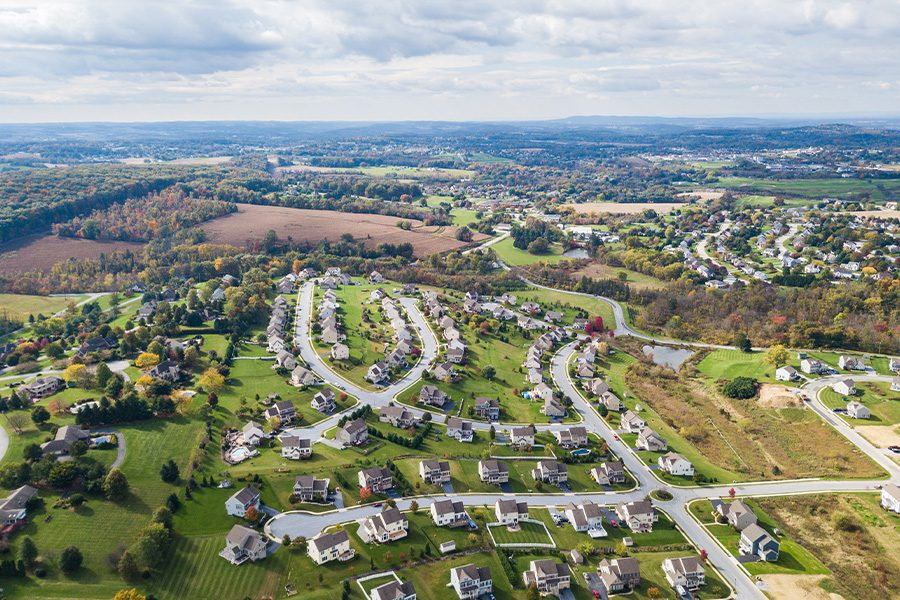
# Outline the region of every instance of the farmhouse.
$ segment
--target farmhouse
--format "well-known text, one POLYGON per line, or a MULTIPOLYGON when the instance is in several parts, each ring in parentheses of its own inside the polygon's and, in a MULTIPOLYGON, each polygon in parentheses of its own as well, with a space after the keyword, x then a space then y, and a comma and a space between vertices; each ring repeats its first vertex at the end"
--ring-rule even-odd
POLYGON ((469 518, 466 512, 462 501, 454 501, 447 499, 434 501, 429 509, 434 523, 438 526, 458 527, 468 525, 469 518))
POLYGON ((663 571, 667 580, 673 588, 681 586, 689 590, 695 590, 705 584, 705 571, 698 557, 683 557, 681 558, 666 558, 662 564, 663 571))
POLYGON ((333 533, 322 533, 308 541, 307 546, 307 555, 318 565, 324 564, 333 560, 337 560, 343 562, 352 559, 355 555, 355 550, 351 547, 349 536, 345 530, 341 529, 333 533))
POLYGON ((492 579, 490 569, 486 567, 478 567, 472 563, 451 569, 450 579, 451 585, 456 592, 459 600, 470 600, 490 595, 492 591, 492 579))
POLYGON ((528 570, 523 573, 523 577, 526 588, 535 586, 541 595, 560 595, 561 590, 569 589, 571 575, 568 565, 564 563, 559 563, 549 559, 532 560, 528 570))
POLYGON ((513 525, 518 524, 520 520, 524 520, 528 518, 528 506, 526 502, 520 502, 514 499, 498 499, 495 503, 495 515, 499 524, 506 525, 513 525))
POLYGON ((424 482, 430 484, 441 484, 450 482, 450 466, 448 461, 440 461, 433 459, 429 459, 420 461, 420 465, 419 472, 424 482))
POLYGON ((259 511, 261 505, 260 492, 254 487, 245 487, 228 498, 225 503, 227 515, 243 518, 251 507, 259 511))
POLYGON ((312 455, 312 449, 311 440, 292 435, 286 435, 281 438, 282 444, 281 457, 293 460, 309 459, 312 455))
POLYGON ((266 538, 254 530, 242 525, 234 525, 226 537, 226 546, 218 554, 236 566, 248 561, 253 562, 265 558, 267 549, 267 542, 266 538))
POLYGON ((358 534, 363 541, 367 543, 375 542, 380 543, 386 543, 407 537, 409 524, 408 519, 396 508, 386 508, 384 511, 362 521, 358 534))
POLYGON ((507 464, 496 460, 491 459, 479 461, 478 469, 480 480, 485 483, 498 484, 508 483, 509 479, 509 469, 507 464))

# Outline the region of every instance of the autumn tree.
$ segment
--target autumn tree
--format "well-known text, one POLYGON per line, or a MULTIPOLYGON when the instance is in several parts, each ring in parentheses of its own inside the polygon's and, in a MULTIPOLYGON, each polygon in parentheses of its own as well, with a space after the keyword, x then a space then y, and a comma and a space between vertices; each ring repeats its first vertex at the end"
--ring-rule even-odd
POLYGON ((369 500, 373 494, 372 488, 368 487, 361 487, 359 493, 359 497, 361 502, 365 502, 369 500))
POLYGON ((245 520, 250 521, 248 522, 254 523, 258 520, 259 516, 258 509, 254 506, 250 505, 244 515, 245 520))
POLYGON ((766 363, 778 367, 787 363, 790 357, 790 353, 784 345, 777 344, 770 347, 767 351, 764 358, 766 363))
POLYGON ((144 352, 139 355, 135 361, 135 366, 141 369, 149 369, 159 364, 160 360, 159 356, 153 353, 149 352, 144 352))
POLYGON ((89 387, 91 378, 88 368, 83 364, 73 364, 66 367, 62 374, 62 378, 68 385, 76 385, 83 388, 89 387))
POLYGON ((225 379, 223 375, 218 372, 215 368, 207 368, 199 379, 198 384, 208 392, 217 394, 225 387, 225 379))

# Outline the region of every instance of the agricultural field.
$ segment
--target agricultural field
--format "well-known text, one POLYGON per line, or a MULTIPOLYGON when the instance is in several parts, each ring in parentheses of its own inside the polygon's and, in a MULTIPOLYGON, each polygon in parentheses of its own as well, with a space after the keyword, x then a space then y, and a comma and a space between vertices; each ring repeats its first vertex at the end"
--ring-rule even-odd
POLYGON ((200 226, 206 232, 210 242, 242 246, 261 240, 270 229, 283 239, 291 238, 296 242, 306 241, 312 243, 324 240, 338 241, 343 234, 348 233, 373 248, 382 243, 398 244, 407 242, 411 243, 417 256, 456 249, 466 245, 455 238, 456 227, 425 227, 421 222, 384 215, 290 208, 271 206, 238 204, 238 212, 205 223, 200 226), (411 230, 400 229, 397 224, 404 219, 413 225, 411 230))
POLYGON ((70 258, 83 259, 91 259, 117 251, 130 250, 135 253, 141 253, 144 244, 135 242, 117 241, 103 241, 61 237, 37 234, 15 239, 0 245, 0 276, 30 271, 48 271, 54 265, 70 258))
POLYGON ((0 294, 0 314, 6 313, 12 318, 25 322, 31 314, 36 317, 41 314, 48 317, 66 309, 71 302, 76 304, 86 297, 82 295, 58 296, 44 296, 9 294, 0 294))
POLYGON ((429 179, 440 180, 450 180, 466 178, 474 175, 474 171, 463 169, 397 166, 388 165, 384 166, 332 167, 305 165, 294 165, 285 167, 278 167, 277 172, 300 172, 307 171, 326 174, 326 173, 347 174, 352 173, 403 180, 429 179))
POLYGON ((847 178, 780 180, 757 179, 742 177, 728 177, 720 179, 715 185, 736 190, 748 190, 771 194, 784 194, 817 198, 821 201, 822 197, 847 198, 866 196, 875 201, 890 201, 900 199, 900 179, 855 179, 847 178))

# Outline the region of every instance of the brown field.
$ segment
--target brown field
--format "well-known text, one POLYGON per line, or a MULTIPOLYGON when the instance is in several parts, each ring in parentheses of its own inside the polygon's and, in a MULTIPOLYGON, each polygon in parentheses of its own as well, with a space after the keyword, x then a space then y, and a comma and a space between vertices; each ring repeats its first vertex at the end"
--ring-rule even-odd
POLYGON ((794 393, 792 389, 782 385, 766 384, 760 384, 758 405, 768 408, 797 408, 802 406, 803 404, 798 395, 794 393))
MULTIPOLYGON (((201 224, 211 242, 241 246, 262 238, 270 230, 274 230, 279 238, 285 239, 289 237, 295 241, 317 242, 323 240, 338 241, 342 234, 349 233, 372 248, 381 243, 412 243, 416 256, 421 256, 455 249, 466 245, 455 239, 456 227, 424 227, 421 221, 409 220, 414 228, 408 231, 399 228, 395 225, 403 219, 392 216, 254 205, 238 204, 238 212, 201 224)), ((475 234, 475 240, 485 239, 483 234, 475 234)))
POLYGON ((128 249, 138 252, 144 247, 142 243, 119 241, 98 241, 36 234, 8 242, 0 246, 0 275, 27 271, 48 270, 55 264, 71 257, 82 259, 87 258, 95 258, 104 253, 128 249))
POLYGON ((829 593, 819 586, 820 582, 828 577, 824 575, 800 575, 770 574, 760 576, 768 588, 768 595, 772 598, 802 598, 806 600, 839 600, 844 597, 835 593, 829 593))
POLYGON ((868 217, 880 219, 900 219, 900 210, 869 210, 865 211, 850 211, 838 214, 848 214, 853 216, 857 216, 865 218, 868 217))
POLYGON ((591 202, 593 203, 571 204, 563 205, 564 208, 570 208, 579 214, 601 213, 618 214, 637 214, 646 209, 652 209, 659 213, 667 213, 677 208, 686 206, 686 203, 627 203, 605 202, 591 202))
POLYGON ((676 197, 683 198, 697 197, 700 201, 705 202, 718 199, 723 196, 724 192, 723 191, 705 190, 696 190, 694 191, 678 193, 676 197))
POLYGON ((890 446, 900 445, 900 426, 861 426, 855 427, 856 431, 875 445, 882 448, 886 448, 890 446))
POLYGON ((659 289, 664 288, 666 284, 662 281, 650 276, 635 272, 624 268, 614 267, 599 262, 593 261, 572 273, 572 277, 579 279, 583 276, 600 279, 609 278, 613 278, 618 279, 619 272, 624 272, 629 276, 626 280, 630 285, 636 289, 659 289))

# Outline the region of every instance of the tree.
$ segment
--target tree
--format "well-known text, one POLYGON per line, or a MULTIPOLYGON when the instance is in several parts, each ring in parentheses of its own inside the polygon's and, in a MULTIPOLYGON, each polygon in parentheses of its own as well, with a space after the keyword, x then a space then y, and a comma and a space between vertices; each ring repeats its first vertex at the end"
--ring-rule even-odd
POLYGON ((743 352, 748 353, 752 351, 752 343, 744 332, 739 332, 736 336, 734 341, 734 345, 743 352))
POLYGON ((139 355, 135 361, 135 366, 141 369, 149 369, 156 366, 160 361, 159 356, 156 354, 148 352, 144 352, 139 355))
POLYGON ((250 505, 244 515, 245 520, 249 522, 254 523, 259 519, 259 513, 255 506, 250 505))
POLYGON ((160 470, 160 475, 162 480, 167 483, 174 483, 179 480, 180 472, 178 465, 171 458, 169 461, 163 464, 160 470))
POLYGON ((419 505, 417 501, 413 500, 410 505, 410 510, 413 514, 417 514, 419 509, 419 505))
POLYGON ((35 406, 31 413, 31 418, 33 422, 37 425, 44 423, 49 420, 51 416, 45 407, 39 405, 35 406))
POLYGON ((192 345, 187 348, 184 352, 183 363, 186 368, 193 368, 199 363, 200 357, 199 351, 196 347, 192 345))
POLYGON ((33 462, 39 461, 43 456, 43 452, 40 445, 34 443, 26 445, 23 451, 23 459, 33 462))
POLYGON ((198 380, 198 384, 208 392, 217 394, 225 387, 225 378, 214 368, 207 368, 198 380))
POLYGON ((120 501, 127 497, 129 492, 129 484, 126 477, 122 471, 117 468, 112 468, 105 478, 103 486, 104 492, 107 498, 112 501, 120 501))
POLYGON ((540 600, 540 593, 536 585, 532 583, 532 584, 528 586, 527 590, 526 595, 527 600, 540 600))
POLYGON ((708 553, 705 549, 701 549, 699 553, 699 557, 701 561, 705 563, 707 561, 708 557, 708 553))
POLYGON ((728 493, 729 497, 732 499, 734 499, 736 495, 736 491, 735 488, 731 487, 733 488, 729 488, 728 493))
POLYGON ((65 574, 69 575, 73 574, 79 570, 83 562, 83 556, 80 550, 75 545, 70 545, 64 549, 60 555, 59 562, 59 567, 65 574))
POLYGON ((361 487, 359 493, 359 497, 361 502, 366 502, 372 496, 373 492, 370 487, 361 487))
POLYGON ((167 507, 161 506, 154 511, 152 518, 152 522, 161 524, 165 527, 170 530, 173 528, 172 513, 167 507))
POLYGON ((748 399, 754 397, 757 392, 757 383, 755 379, 743 376, 739 376, 724 385, 723 390, 726 396, 737 399, 748 399))
POLYGON ((652 586, 648 588, 647 593, 648 597, 653 598, 658 598, 662 595, 660 591, 657 587, 652 586))
POLYGON ((767 351, 764 358, 766 363, 778 367, 787 363, 790 358, 790 353, 784 345, 777 344, 770 347, 767 351))
POLYGON ((22 541, 18 554, 18 559, 21 560, 27 569, 31 569, 34 565, 38 556, 38 548, 30 537, 25 537, 22 541))
POLYGON ((213 392, 209 392, 207 396, 207 401, 208 405, 212 407, 216 407, 218 403, 218 396, 217 394, 213 392))
POLYGON ((496 369, 492 366, 488 365, 481 371, 484 377, 489 380, 493 380, 496 375, 496 369))
MULTIPOLYGON (((146 600, 146 597, 140 593, 134 588, 119 590, 115 595, 112 600, 146 600)), ((134 568, 137 568, 136 563, 134 568)), ((123 553, 123 560, 125 556, 123 553)), ((125 579, 131 579, 130 577, 125 579)), ((131 560, 133 560, 132 556, 131 560)), ((121 568, 120 573, 121 575, 121 568)))
POLYGON ((547 254, 550 250, 550 245, 547 239, 543 237, 538 237, 529 243, 527 247, 527 251, 531 254, 541 255, 542 254, 547 254))
POLYGON ((68 385, 77 385, 80 387, 84 388, 89 386, 91 377, 86 365, 77 363, 68 366, 62 373, 62 378, 68 385))
POLYGON ((105 388, 112 377, 116 377, 105 362, 101 362, 96 368, 95 377, 97 386, 101 388, 105 388))
POLYGON ((27 423, 27 417, 22 413, 12 413, 6 415, 7 423, 16 434, 21 434, 27 423))
POLYGON ((116 566, 118 572, 121 577, 127 581, 135 580, 138 577, 140 570, 136 559, 132 551, 126 550, 120 558, 116 566))

